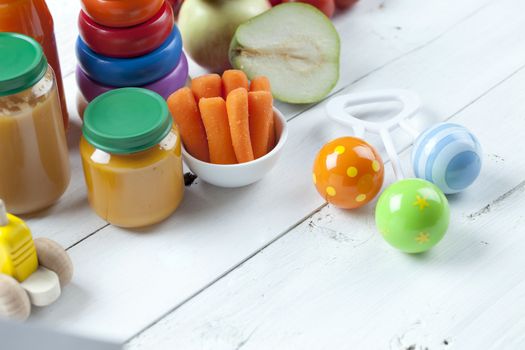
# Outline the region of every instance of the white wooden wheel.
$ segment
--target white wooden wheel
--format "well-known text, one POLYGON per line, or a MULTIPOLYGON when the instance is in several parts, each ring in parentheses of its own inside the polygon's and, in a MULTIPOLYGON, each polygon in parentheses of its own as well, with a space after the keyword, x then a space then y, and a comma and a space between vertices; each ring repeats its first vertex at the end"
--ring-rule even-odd
POLYGON ((64 248, 54 241, 47 238, 36 238, 34 241, 38 256, 39 264, 56 273, 58 276, 62 287, 66 285, 71 281, 73 274, 73 264, 68 254, 64 249, 64 248))
POLYGON ((18 282, 12 277, 4 274, 0 274, 0 317, 22 321, 26 320, 29 316, 31 312, 31 304, 28 295, 18 282))

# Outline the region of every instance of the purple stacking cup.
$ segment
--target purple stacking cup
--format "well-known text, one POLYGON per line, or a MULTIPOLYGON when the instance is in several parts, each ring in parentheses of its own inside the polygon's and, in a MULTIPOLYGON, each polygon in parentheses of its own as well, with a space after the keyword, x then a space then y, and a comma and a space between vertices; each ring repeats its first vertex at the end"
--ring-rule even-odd
MULTIPOLYGON (((184 53, 182 53, 180 61, 174 70, 164 77, 152 83, 145 85, 139 87, 148 89, 157 93, 166 99, 175 91, 185 86, 188 78, 188 62, 184 53)), ((81 93, 88 102, 90 102, 98 96, 104 93, 118 88, 101 84, 93 80, 86 75, 78 65, 76 71, 76 76, 77 84, 81 93)))

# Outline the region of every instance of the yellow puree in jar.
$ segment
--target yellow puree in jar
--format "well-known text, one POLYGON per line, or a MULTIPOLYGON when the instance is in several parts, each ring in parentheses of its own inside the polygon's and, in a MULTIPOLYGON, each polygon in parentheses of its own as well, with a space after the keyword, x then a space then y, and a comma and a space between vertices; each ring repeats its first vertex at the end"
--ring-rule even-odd
POLYGON ((174 127, 165 139, 159 144, 145 151, 124 155, 114 155, 96 149, 82 137, 80 146, 89 200, 92 207, 98 215, 110 223, 122 227, 141 227, 162 221, 170 215, 179 205, 183 197, 184 185, 182 166, 181 145, 178 130, 174 127))

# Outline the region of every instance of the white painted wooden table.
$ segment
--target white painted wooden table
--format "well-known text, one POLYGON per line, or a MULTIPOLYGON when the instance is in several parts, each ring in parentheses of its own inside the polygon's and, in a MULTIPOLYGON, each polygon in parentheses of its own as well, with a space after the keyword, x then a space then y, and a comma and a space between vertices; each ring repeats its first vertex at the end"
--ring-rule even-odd
MULTIPOLYGON (((476 133, 485 149, 483 173, 475 185, 463 194, 451 197, 452 226, 443 241, 427 254, 415 256, 401 254, 386 244, 374 229, 374 203, 356 211, 343 211, 324 204, 311 183, 311 165, 317 151, 326 141, 350 133, 327 121, 323 103, 313 106, 279 105, 289 120, 291 134, 281 162, 261 183, 235 191, 215 188, 199 181, 188 189, 182 207, 167 221, 150 229, 128 231, 107 225, 88 208, 77 146, 81 127, 75 109, 74 44, 79 3, 75 0, 48 0, 55 20, 72 121, 70 136, 73 180, 64 198, 53 208, 28 219, 36 236, 49 236, 67 247, 77 269, 73 282, 55 305, 35 312, 30 321, 73 333, 116 340, 133 349, 516 349, 525 348, 525 242, 523 236, 525 221, 525 21, 523 0, 361 0, 354 9, 333 19, 342 39, 342 77, 333 94, 382 88, 408 88, 420 93, 425 107, 415 120, 420 131, 435 121, 448 120, 463 124, 476 133)), ((407 171, 411 147, 407 137, 400 133, 394 135, 407 171)), ((386 185, 393 181, 392 171, 387 165, 386 185)), ((192 76, 202 72, 197 66, 191 65, 192 76)), ((368 139, 379 147, 377 138, 368 139)))

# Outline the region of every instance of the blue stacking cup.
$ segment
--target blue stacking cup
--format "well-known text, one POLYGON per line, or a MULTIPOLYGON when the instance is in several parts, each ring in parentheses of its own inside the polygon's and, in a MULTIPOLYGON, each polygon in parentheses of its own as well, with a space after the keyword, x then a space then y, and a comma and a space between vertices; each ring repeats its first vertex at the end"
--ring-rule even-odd
POLYGON ((133 58, 113 58, 100 55, 91 50, 80 37, 77 39, 76 48, 76 52, 79 65, 83 72, 93 80, 102 84, 117 87, 142 86, 151 83, 160 79, 173 71, 179 62, 182 51, 182 39, 178 29, 175 25, 169 37, 158 49, 146 55, 133 58))

